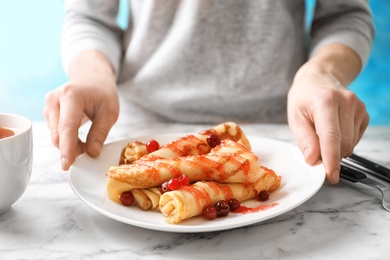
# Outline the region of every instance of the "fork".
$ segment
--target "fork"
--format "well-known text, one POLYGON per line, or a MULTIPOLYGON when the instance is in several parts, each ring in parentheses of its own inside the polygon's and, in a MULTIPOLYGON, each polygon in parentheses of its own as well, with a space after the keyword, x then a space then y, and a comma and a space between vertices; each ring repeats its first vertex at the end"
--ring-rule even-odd
POLYGON ((382 205, 384 209, 390 212, 390 190, 389 186, 385 185, 380 182, 368 177, 367 176, 363 171, 350 165, 347 165, 343 160, 341 163, 340 177, 341 177, 347 180, 355 183, 358 182, 372 187, 375 188, 381 192, 382 198, 382 205))

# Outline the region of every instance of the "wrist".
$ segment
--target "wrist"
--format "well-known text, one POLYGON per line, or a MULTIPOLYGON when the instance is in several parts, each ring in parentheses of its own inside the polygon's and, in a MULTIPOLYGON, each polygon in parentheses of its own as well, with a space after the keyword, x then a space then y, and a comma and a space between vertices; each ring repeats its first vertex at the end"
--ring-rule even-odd
POLYGON ((69 66, 69 78, 71 81, 82 82, 90 83, 96 81, 109 81, 115 83, 116 79, 114 70, 112 65, 108 58, 104 54, 99 51, 95 50, 89 50, 82 52, 75 57, 74 57, 69 66))
POLYGON ((313 55, 311 59, 306 62, 299 70, 296 75, 297 78, 304 76, 313 75, 313 76, 317 75, 326 76, 336 81, 341 85, 346 87, 356 78, 360 71, 362 66, 362 63, 358 54, 353 50, 347 46, 340 44, 329 44, 320 49, 317 53, 313 55))
POLYGON ((303 65, 297 72, 294 78, 293 86, 310 85, 314 82, 326 82, 334 86, 344 87, 348 86, 344 83, 335 75, 334 70, 331 66, 320 64, 312 60, 310 60, 303 65))

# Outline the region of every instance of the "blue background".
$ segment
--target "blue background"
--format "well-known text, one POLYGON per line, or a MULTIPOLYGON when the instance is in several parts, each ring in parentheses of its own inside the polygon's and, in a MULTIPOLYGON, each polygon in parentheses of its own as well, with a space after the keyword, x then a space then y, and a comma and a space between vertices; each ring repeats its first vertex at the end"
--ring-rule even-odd
MULTIPOLYGON (((60 52, 60 37, 63 18, 63 0, 0 0, 0 112, 23 114, 33 120, 44 120, 42 112, 45 104, 45 93, 65 83, 67 79, 61 67, 60 52)), ((370 2, 373 11, 376 30, 376 36, 369 61, 363 71, 350 87, 367 105, 367 109, 371 117, 370 125, 390 125, 390 0, 376 0, 370 2)), ((126 17, 127 0, 121 1, 123 7, 118 19, 119 25, 124 26, 126 17)), ((308 8, 312 8, 314 0, 308 0, 308 8)))

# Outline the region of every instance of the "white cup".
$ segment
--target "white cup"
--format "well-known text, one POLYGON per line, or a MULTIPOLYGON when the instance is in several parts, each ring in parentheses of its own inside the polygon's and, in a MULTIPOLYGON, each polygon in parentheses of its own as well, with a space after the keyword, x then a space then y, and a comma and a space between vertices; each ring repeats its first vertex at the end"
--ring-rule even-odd
POLYGON ((14 135, 0 139, 0 214, 6 212, 22 195, 25 191, 30 181, 32 168, 33 147, 32 132, 32 124, 30 120, 22 116, 10 114, 0 114, 0 128, 5 128, 13 131, 14 135))

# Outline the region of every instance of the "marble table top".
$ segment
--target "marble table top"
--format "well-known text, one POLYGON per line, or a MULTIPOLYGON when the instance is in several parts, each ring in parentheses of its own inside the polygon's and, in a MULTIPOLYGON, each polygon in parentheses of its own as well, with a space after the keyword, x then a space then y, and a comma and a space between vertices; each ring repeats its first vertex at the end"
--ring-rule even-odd
MULTIPOLYGON (((302 205, 275 218, 249 226, 225 231, 202 233, 171 233, 144 229, 119 222, 102 215, 82 202, 73 192, 68 181, 68 172, 61 171, 58 150, 51 145, 49 133, 44 122, 33 122, 34 140, 34 160, 31 182, 21 199, 13 205, 11 209, 0 216, 0 259, 158 259, 390 259, 390 214, 381 207, 380 194, 377 190, 357 184, 353 184, 342 180, 336 186, 325 183, 318 193, 302 205)), ((390 127, 370 127, 354 152, 390 168, 390 127)), ((209 126, 201 125, 159 124, 115 126, 108 137, 108 142, 131 137, 160 133, 185 132, 195 132, 209 126)), ((249 125, 241 125, 246 134, 275 139, 295 144, 291 133, 286 125, 249 125)), ((86 128, 81 130, 81 134, 85 134, 86 128)))

